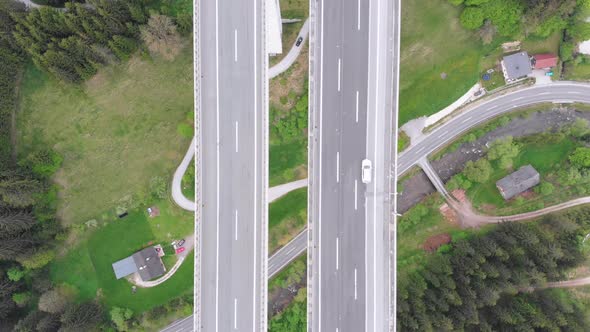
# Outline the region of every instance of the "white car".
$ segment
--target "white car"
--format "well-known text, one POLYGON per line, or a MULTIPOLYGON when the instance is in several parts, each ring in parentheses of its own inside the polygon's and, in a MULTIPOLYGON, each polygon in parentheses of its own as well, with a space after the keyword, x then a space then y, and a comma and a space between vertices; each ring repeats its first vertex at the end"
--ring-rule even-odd
POLYGON ((362 182, 365 183, 370 183, 372 179, 372 164, 370 160, 366 159, 365 158, 362 162, 362 182))

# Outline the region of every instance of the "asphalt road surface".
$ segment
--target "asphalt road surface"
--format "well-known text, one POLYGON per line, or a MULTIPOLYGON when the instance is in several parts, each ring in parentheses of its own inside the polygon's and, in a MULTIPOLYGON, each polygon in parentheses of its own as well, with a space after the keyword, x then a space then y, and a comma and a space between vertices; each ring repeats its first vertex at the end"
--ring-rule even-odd
POLYGON ((200 122, 197 126, 197 158, 201 170, 197 198, 196 234, 198 238, 195 265, 196 280, 195 331, 266 331, 267 206, 266 202, 267 164, 267 58, 264 36, 264 0, 233 1, 229 0, 199 0, 196 7, 198 61, 197 72, 197 111, 200 122))
POLYGON ((313 2, 310 14, 310 124, 309 235, 308 267, 310 279, 308 283, 308 331, 385 331, 388 327, 388 249, 387 217, 389 209, 385 202, 389 197, 387 184, 391 154, 392 124, 391 92, 396 88, 392 84, 390 41, 392 8, 389 0, 357 1, 359 0, 313 2), (361 161, 369 158, 373 165, 371 182, 365 185, 361 178, 361 161))
MULTIPOLYGON (((273 277, 295 259, 305 252, 307 248, 307 231, 305 230, 298 235, 286 245, 271 256, 268 261, 268 277, 269 279, 273 277)), ((194 331, 193 322, 194 315, 193 316, 187 317, 172 323, 160 332, 190 332, 194 331)))
POLYGON ((577 102, 590 103, 590 84, 569 82, 555 82, 551 84, 534 86, 518 90, 504 95, 491 95, 489 99, 485 99, 469 106, 460 114, 428 134, 420 141, 401 153, 398 160, 398 169, 400 175, 410 169, 421 158, 428 155, 449 143, 465 132, 481 123, 505 113, 524 107, 546 102, 563 103, 577 102))

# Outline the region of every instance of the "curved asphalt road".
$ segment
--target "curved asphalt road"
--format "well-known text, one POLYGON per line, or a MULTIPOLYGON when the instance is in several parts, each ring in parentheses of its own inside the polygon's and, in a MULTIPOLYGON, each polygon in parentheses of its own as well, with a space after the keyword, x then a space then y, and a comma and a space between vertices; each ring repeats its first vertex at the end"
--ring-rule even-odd
POLYGON ((491 99, 482 100, 473 104, 447 122, 425 136, 422 140, 408 148, 399 155, 398 162, 399 176, 418 163, 420 158, 428 155, 452 141, 468 130, 490 119, 519 108, 541 103, 568 103, 573 102, 590 103, 590 84, 571 82, 557 82, 547 85, 527 87, 504 95, 495 96, 491 99))
POLYGON ((195 203, 183 195, 181 186, 182 178, 188 167, 190 163, 193 159, 195 154, 195 147, 196 141, 194 136, 190 145, 183 159, 174 174, 172 184, 172 197, 175 203, 182 208, 189 211, 195 211, 196 207, 195 203))
POLYGON ((293 45, 288 54, 278 63, 269 69, 268 74, 269 80, 277 76, 286 70, 294 63, 301 51, 304 45, 308 35, 309 25, 309 19, 306 20, 299 33, 296 40, 293 45), (303 38, 302 42, 297 46, 297 41, 299 38, 303 38))

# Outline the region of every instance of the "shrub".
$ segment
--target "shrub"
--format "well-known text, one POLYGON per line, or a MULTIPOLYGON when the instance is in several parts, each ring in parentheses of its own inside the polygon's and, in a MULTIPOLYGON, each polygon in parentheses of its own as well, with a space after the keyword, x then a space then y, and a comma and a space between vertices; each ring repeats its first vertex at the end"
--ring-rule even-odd
POLYGON ((131 309, 125 308, 113 307, 110 312, 110 316, 112 321, 116 326, 119 331, 128 331, 129 327, 128 326, 128 322, 127 322, 133 315, 133 313, 131 309))
POLYGON ((55 252, 52 250, 42 250, 37 252, 31 256, 24 259, 18 260, 25 268, 30 269, 36 269, 41 268, 45 266, 52 261, 55 256, 55 252))
POLYGON ((21 164, 28 167, 37 175, 43 177, 49 177, 55 173, 61 166, 63 159, 60 155, 53 151, 48 149, 38 150, 40 151, 31 152, 21 164))
POLYGON ((25 271, 17 267, 12 267, 14 268, 10 268, 7 272, 8 279, 12 281, 16 282, 22 279, 25 275, 25 271))
POLYGON ((167 197, 168 191, 168 185, 165 179, 161 177, 157 176, 153 177, 150 181, 150 192, 154 198, 159 199, 164 199, 167 197))
POLYGON ((52 313, 58 313, 63 312, 69 300, 57 289, 52 289, 42 294, 39 300, 38 306, 41 311, 52 313))
POLYGON ((177 126, 177 131, 180 136, 184 138, 192 138, 194 135, 194 127, 186 123, 182 123, 177 126))
POLYGON ((554 190, 554 186, 549 182, 542 182, 539 186, 535 187, 534 191, 543 195, 550 195, 554 190))

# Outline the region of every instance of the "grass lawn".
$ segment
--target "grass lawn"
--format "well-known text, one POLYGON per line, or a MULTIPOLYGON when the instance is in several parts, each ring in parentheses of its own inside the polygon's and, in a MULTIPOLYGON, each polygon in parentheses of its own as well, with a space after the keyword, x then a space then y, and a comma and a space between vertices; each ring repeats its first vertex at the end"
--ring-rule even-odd
POLYGON ((149 7, 159 10, 166 15, 174 16, 178 16, 180 14, 192 14, 193 10, 193 0, 157 0, 150 3, 149 7))
POLYGON ((307 177, 307 147, 306 142, 297 141, 281 144, 270 144, 269 159, 269 186, 275 186, 281 184, 286 183, 307 177))
POLYGON ((187 170, 184 175, 181 182, 182 192, 187 198, 194 200, 195 196, 195 171, 194 158, 189 165, 187 170))
POLYGON ((527 144, 521 147, 520 153, 514 160, 513 169, 509 170, 501 169, 494 167, 494 171, 489 180, 482 184, 475 184, 466 192, 474 207, 483 211, 489 214, 497 214, 502 215, 518 213, 530 210, 535 210, 548 203, 553 204, 571 199, 570 194, 566 188, 562 188, 554 179, 553 173, 558 170, 566 164, 567 157, 578 145, 567 137, 558 142, 550 144, 538 144, 540 143, 527 144), (546 197, 538 194, 531 198, 526 199, 524 204, 519 206, 515 200, 505 201, 501 196, 495 184, 500 179, 506 176, 521 167, 530 164, 540 173, 541 181, 547 181, 552 182, 555 186, 555 191, 550 195, 546 197))
POLYGON ((590 63, 582 63, 577 65, 570 64, 566 65, 565 72, 565 79, 569 80, 586 81, 590 81, 590 63))
MULTIPOLYGON (((89 239, 82 242, 75 248, 53 262, 50 267, 51 278, 56 284, 65 283, 75 287, 79 290, 79 300, 92 299, 98 294, 99 298, 109 307, 116 306, 129 308, 138 313, 168 302, 171 299, 192 291, 193 283, 193 256, 190 255, 173 277, 161 285, 153 288, 139 289, 136 294, 131 294, 131 284, 124 279, 116 280, 111 265, 115 261, 122 259, 147 246, 159 243, 164 246, 174 239, 180 238, 191 233, 193 228, 191 214, 180 210, 169 202, 163 201, 156 204, 160 209, 161 213, 160 217, 149 219, 144 209, 133 211, 125 218, 113 220, 96 229, 89 239)), ((171 257, 166 259, 170 264, 175 259, 171 257)))
POLYGON ((271 253, 280 247, 286 244, 294 237, 305 228, 307 221, 307 188, 302 188, 291 192, 270 204, 269 209, 269 251, 271 253))
POLYGON ((309 0, 283 0, 280 2, 281 12, 282 18, 295 18, 306 19, 309 15, 309 0))
POLYGON ((169 180, 174 170, 182 158, 190 141, 177 133, 177 125, 182 122, 193 107, 192 48, 187 44, 180 56, 172 61, 134 57, 130 61, 101 69, 97 75, 80 87, 57 82, 30 64, 26 70, 21 91, 21 108, 18 118, 19 139, 18 148, 20 153, 40 147, 51 147, 64 157, 63 167, 59 170, 54 179, 60 188, 58 215, 65 225, 77 224, 96 218, 111 210, 121 201, 133 195, 146 192, 151 178, 159 176, 169 180))
POLYGON ((398 136, 397 146, 398 152, 401 152, 410 145, 411 141, 409 137, 404 131, 399 131, 398 136))
POLYGON ((399 121, 400 125, 419 116, 432 114, 447 106, 463 94, 478 81, 479 61, 482 54, 482 44, 472 33, 462 28, 459 23, 460 8, 452 5, 446 0, 415 0, 404 3, 402 10, 400 100, 399 121), (443 72, 447 74, 447 78, 443 80, 440 76, 443 72))
MULTIPOLYGON (((462 8, 450 4, 448 0, 415 0, 404 3, 402 9, 401 59, 399 124, 402 125, 411 119, 436 113, 452 103, 476 83, 484 72, 491 68, 497 68, 503 54, 500 45, 504 40, 498 36, 490 45, 484 45, 475 32, 468 31, 460 25, 459 18, 462 8), (448 76, 444 80, 440 74, 444 73, 448 76)), ((530 54, 550 52, 557 54, 561 32, 557 32, 546 39, 531 38, 523 41, 521 48, 530 54)), ((492 74, 492 81, 484 83, 486 88, 493 89, 503 85, 501 72, 492 74)))

